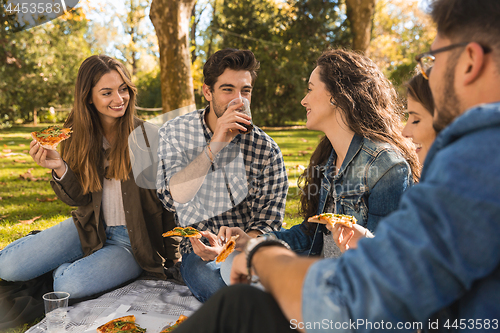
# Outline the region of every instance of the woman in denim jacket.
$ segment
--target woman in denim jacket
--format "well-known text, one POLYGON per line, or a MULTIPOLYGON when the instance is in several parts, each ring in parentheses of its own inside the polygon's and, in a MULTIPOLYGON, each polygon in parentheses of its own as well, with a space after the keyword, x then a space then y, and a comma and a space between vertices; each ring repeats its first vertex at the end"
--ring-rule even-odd
MULTIPOLYGON (((405 85, 407 89, 407 103, 408 120, 403 130, 402 135, 413 140, 420 164, 423 165, 427 154, 436 137, 436 133, 433 127, 434 104, 428 80, 420 73, 410 79, 405 85)), ((339 224, 332 227, 328 227, 332 232, 335 242, 342 252, 352 248, 356 248, 359 239, 372 236, 364 227, 357 225, 350 229, 345 228, 339 224)))
MULTIPOLYGON (((308 217, 325 212, 351 215, 355 217, 360 225, 373 232, 381 218, 389 214, 397 208, 401 194, 418 179, 419 167, 415 151, 410 141, 402 136, 401 114, 396 102, 396 94, 391 84, 371 60, 359 54, 343 50, 330 50, 323 53, 317 61, 317 66, 311 74, 309 82, 308 93, 301 102, 307 112, 307 129, 322 131, 325 135, 312 155, 309 166, 300 177, 301 191, 301 212, 305 219, 303 223, 290 229, 272 233, 278 238, 286 241, 295 252, 310 255, 338 256, 339 252, 331 234, 324 225, 306 222, 308 217)), ((230 230, 224 229, 218 234, 222 241, 232 234, 244 234, 233 228, 230 230)), ((248 238, 239 236, 236 249, 242 249, 248 238)))

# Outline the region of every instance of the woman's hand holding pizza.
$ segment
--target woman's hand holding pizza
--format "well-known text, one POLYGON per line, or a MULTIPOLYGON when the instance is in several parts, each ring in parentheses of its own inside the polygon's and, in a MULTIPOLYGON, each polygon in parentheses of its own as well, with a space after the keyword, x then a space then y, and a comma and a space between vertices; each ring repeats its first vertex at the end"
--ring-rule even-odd
POLYGON ((373 236, 367 229, 363 227, 358 224, 353 224, 352 228, 348 228, 340 224, 336 224, 332 227, 330 224, 326 224, 327 228, 332 232, 333 239, 341 251, 344 252, 349 249, 353 249, 357 247, 358 241, 362 238, 373 236))
POLYGON ((30 144, 29 154, 38 165, 45 168, 53 169, 60 178, 63 175, 66 169, 65 164, 60 155, 56 150, 51 150, 43 148, 35 139, 30 144))
POLYGON ((236 240, 236 245, 235 250, 242 252, 246 244, 252 237, 250 236, 246 233, 240 228, 236 227, 232 227, 222 226, 220 230, 217 238, 220 245, 224 245, 224 243, 228 241, 233 236, 239 235, 239 236, 236 240))
POLYGON ((218 242, 216 235, 215 235, 209 231, 200 231, 201 235, 209 240, 210 246, 206 245, 197 238, 189 238, 193 248, 194 253, 199 256, 202 260, 207 261, 213 261, 219 254, 223 248, 218 242))

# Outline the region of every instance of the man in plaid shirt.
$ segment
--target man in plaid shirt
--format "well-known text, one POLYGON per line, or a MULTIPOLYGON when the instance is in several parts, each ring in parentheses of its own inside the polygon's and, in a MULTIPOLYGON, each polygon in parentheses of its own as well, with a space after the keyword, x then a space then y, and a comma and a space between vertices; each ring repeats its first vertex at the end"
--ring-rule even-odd
POLYGON ((253 237, 275 230, 279 230, 284 217, 288 181, 282 155, 278 145, 256 125, 248 134, 241 134, 247 130, 243 125, 251 125, 251 117, 236 110, 242 107, 243 103, 227 107, 230 100, 243 97, 250 100, 259 65, 252 52, 247 50, 225 49, 217 52, 208 59, 203 70, 204 78, 203 93, 210 106, 173 119, 163 125, 159 132, 157 192, 158 196, 167 209, 176 213, 178 224, 184 227, 191 226, 201 231, 202 239, 184 238, 180 247, 182 255, 181 273, 185 282, 197 299, 204 302, 216 291, 225 285, 220 274, 220 264, 216 264, 214 260, 221 251, 223 246, 216 240, 221 226, 239 227, 253 237))

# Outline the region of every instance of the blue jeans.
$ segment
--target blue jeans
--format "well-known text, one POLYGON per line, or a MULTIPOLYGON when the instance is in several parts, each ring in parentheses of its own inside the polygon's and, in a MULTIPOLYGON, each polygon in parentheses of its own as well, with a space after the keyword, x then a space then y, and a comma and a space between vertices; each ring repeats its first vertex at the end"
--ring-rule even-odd
POLYGON ((142 270, 134 258, 131 248, 127 230, 124 226, 106 227, 106 244, 99 250, 88 256, 84 257, 77 230, 71 217, 58 224, 37 234, 24 237, 11 243, 0 252, 0 278, 7 281, 25 281, 39 276, 54 269, 54 291, 65 291, 69 293, 71 298, 79 298, 89 296, 115 287, 129 280, 136 278, 141 274, 142 270))
POLYGON ((204 261, 197 255, 193 252, 182 255, 182 259, 180 271, 184 281, 195 297, 201 302, 205 302, 218 290, 226 286, 224 281, 221 276, 220 269, 220 264, 216 264, 215 261, 204 261))

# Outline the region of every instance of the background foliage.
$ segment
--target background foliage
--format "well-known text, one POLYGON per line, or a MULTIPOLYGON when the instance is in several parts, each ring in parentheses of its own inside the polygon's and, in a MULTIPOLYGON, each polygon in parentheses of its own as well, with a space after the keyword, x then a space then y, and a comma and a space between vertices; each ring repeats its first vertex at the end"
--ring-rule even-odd
MULTIPOLYGON (((90 0, 83 0, 77 9, 56 20, 23 32, 11 33, 3 21, 0 32, 0 126, 33 121, 33 110, 37 110, 41 120, 52 121, 65 119, 66 113, 48 114, 47 107, 71 108, 74 85, 78 67, 85 58, 92 54, 106 53, 123 61, 128 67, 139 90, 139 106, 150 108, 162 107, 161 98, 158 46, 149 16, 151 0, 127 0, 121 4, 109 2, 103 3, 90 0)), ((202 67, 207 57, 218 49, 232 47, 252 50, 262 65, 253 95, 252 108, 255 123, 262 126, 284 124, 305 119, 305 113, 300 102, 305 93, 306 83, 318 54, 330 47, 350 47, 352 38, 345 12, 345 0, 198 0, 191 17, 191 57, 196 103, 199 108, 206 104, 201 93, 202 67)), ((434 36, 434 30, 425 14, 419 10, 417 0, 378 0, 373 20, 372 39, 368 53, 384 71, 402 93, 401 85, 411 74, 415 67, 414 55, 427 49, 434 36)), ((9 19, 2 10, 6 0, 1 0, 0 15, 2 21, 9 19)))

